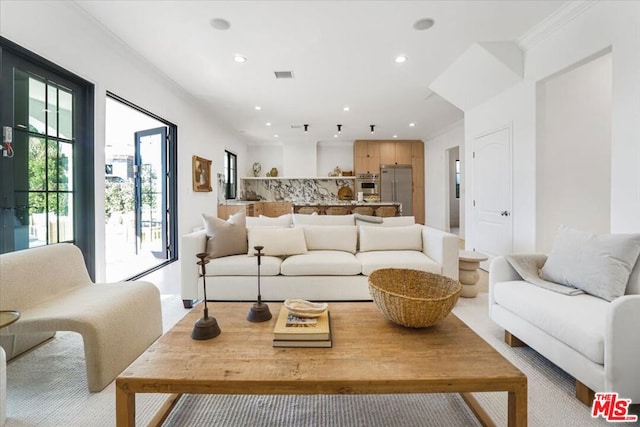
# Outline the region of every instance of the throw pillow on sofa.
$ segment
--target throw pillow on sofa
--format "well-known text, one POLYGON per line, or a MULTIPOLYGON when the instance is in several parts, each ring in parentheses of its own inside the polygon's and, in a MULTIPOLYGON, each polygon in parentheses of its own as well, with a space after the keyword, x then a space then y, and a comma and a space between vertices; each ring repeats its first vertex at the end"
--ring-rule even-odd
POLYGON ((262 254, 272 256, 282 256, 302 254, 307 253, 307 248, 304 233, 302 228, 283 228, 261 227, 251 227, 247 229, 248 233, 248 256, 254 256, 255 252, 254 246, 263 246, 262 254))
POLYGON ((206 250, 208 257, 212 259, 232 255, 242 254, 247 252, 247 232, 245 222, 245 213, 242 211, 231 215, 227 222, 212 215, 202 214, 205 229, 208 239, 207 238, 206 250))
POLYGON ((329 250, 342 251, 352 253, 356 253, 357 237, 357 226, 352 226, 345 225, 341 226, 305 226, 303 227, 306 244, 308 250, 329 250))
POLYGON ((580 231, 562 225, 558 231, 551 253, 542 269, 543 279, 581 289, 587 293, 610 301, 624 294, 632 270, 640 253, 640 234, 597 234, 580 231))
POLYGON ((413 250, 422 251, 422 226, 418 224, 413 225, 393 227, 367 226, 359 226, 360 252, 392 250, 413 250))

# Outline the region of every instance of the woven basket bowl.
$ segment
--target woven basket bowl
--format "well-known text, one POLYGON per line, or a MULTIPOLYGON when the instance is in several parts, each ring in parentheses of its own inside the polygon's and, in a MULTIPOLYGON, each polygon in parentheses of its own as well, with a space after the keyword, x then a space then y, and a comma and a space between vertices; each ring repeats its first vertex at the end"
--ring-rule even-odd
POLYGON ((422 328, 434 325, 448 315, 458 300, 462 287, 458 281, 438 274, 408 269, 387 268, 376 270, 370 274, 368 280, 370 293, 378 308, 386 318, 402 326, 414 328, 422 328))

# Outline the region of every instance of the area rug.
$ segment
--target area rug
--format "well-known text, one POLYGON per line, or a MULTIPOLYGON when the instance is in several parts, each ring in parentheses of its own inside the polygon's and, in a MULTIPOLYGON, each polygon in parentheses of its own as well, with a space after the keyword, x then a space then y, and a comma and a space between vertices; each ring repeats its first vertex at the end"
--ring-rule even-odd
MULTIPOLYGON (((473 426, 479 424, 458 394, 407 394, 403 395, 362 395, 352 396, 332 395, 310 396, 255 396, 185 395, 178 403, 166 421, 165 426, 373 426, 473 426)), ((100 393, 89 393, 87 389, 81 336, 73 333, 58 333, 53 340, 8 365, 8 418, 6 426, 13 427, 36 426, 115 426, 115 388, 113 383, 100 393)), ((530 348, 511 348, 502 342, 503 331, 488 319, 485 293, 473 299, 460 299, 453 312, 527 375, 529 383, 529 426, 596 426, 609 425, 605 420, 591 418, 589 409, 574 398, 574 380, 530 348)), ((506 393, 474 393, 475 397, 499 426, 506 425, 506 393)), ((138 394, 136 398, 136 412, 138 425, 146 425, 167 396, 138 394)), ((178 297, 163 297, 163 315, 166 330, 185 314, 178 297)))

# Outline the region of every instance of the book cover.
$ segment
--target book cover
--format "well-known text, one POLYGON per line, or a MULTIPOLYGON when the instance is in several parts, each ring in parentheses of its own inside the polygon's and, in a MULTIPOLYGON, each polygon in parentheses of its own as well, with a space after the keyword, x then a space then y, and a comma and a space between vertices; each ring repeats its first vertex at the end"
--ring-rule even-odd
POLYGON ((320 316, 312 319, 306 318, 301 318, 291 315, 289 311, 283 306, 280 310, 274 330, 274 341, 325 341, 330 340, 329 310, 325 312, 320 316))

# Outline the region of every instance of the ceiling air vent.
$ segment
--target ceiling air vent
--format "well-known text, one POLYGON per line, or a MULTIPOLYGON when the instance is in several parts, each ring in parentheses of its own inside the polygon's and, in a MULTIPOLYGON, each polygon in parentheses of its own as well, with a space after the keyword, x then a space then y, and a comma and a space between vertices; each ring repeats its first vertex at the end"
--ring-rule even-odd
POLYGON ((293 72, 291 71, 275 71, 274 73, 276 78, 279 79, 292 79, 293 77, 293 72))

